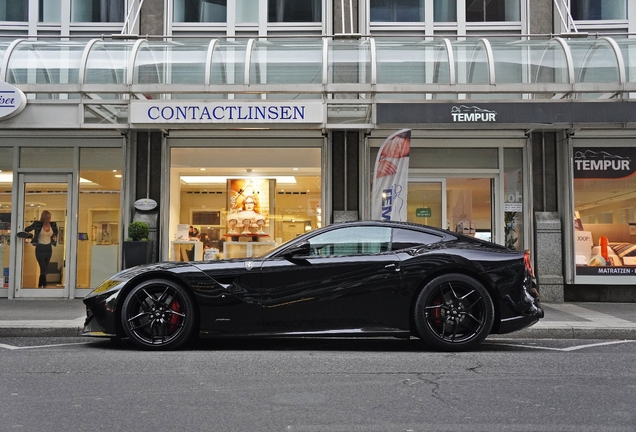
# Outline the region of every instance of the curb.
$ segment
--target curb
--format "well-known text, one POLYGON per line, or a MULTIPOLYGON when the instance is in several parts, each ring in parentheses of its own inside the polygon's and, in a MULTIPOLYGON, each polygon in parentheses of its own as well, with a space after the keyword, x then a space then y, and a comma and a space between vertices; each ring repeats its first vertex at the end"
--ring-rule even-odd
POLYGON ((636 326, 622 327, 600 327, 573 325, 566 325, 561 324, 548 327, 544 326, 540 327, 539 326, 523 329, 509 334, 495 335, 488 336, 494 338, 523 339, 605 339, 636 340, 636 326))
POLYGON ((80 336, 83 330, 84 318, 79 318, 75 320, 40 320, 36 321, 30 320, 26 320, 0 321, 0 337, 75 337, 80 336))
MULTIPOLYGON (((502 335, 494 334, 487 337, 495 339, 591 339, 636 340, 636 326, 624 327, 598 327, 567 325, 561 325, 554 326, 537 326, 524 329, 511 333, 502 335)), ((34 322, 18 324, 12 324, 0 322, 0 337, 79 337, 83 329, 83 325, 79 326, 74 321, 61 323, 41 322, 34 322)))

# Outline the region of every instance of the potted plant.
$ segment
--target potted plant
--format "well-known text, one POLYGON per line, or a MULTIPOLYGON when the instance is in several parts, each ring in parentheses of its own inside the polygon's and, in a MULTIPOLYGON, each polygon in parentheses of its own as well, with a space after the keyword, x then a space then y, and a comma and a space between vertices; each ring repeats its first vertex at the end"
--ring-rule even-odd
POLYGON ((128 225, 128 237, 123 245, 123 262, 124 268, 130 268, 138 265, 147 264, 152 262, 152 255, 154 243, 148 239, 149 233, 149 226, 146 222, 138 221, 134 221, 128 225))

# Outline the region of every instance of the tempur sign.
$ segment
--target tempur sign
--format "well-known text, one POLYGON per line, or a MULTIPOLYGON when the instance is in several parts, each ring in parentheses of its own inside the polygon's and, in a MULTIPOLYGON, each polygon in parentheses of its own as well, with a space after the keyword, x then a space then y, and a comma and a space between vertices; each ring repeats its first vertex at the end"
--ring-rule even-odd
POLYGON ((452 121, 458 123, 492 122, 496 122, 497 113, 494 111, 480 108, 476 106, 469 106, 462 105, 458 106, 453 106, 451 110, 452 121))

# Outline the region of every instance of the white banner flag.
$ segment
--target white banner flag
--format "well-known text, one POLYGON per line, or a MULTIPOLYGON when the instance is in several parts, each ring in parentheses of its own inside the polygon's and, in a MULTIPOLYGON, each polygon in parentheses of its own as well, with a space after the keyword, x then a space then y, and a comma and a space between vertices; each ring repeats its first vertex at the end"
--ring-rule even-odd
POLYGON ((410 129, 403 129, 393 134, 387 138, 380 148, 376 160, 374 171, 371 219, 378 220, 407 221, 407 207, 408 177, 411 131, 410 129))

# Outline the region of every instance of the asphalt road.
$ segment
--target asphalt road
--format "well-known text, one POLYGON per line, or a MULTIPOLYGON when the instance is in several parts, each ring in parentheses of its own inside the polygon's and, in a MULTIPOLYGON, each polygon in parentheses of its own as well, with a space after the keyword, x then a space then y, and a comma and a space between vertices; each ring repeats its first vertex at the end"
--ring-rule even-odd
POLYGON ((464 353, 439 353, 423 349, 418 340, 390 340, 296 339, 203 341, 182 351, 153 353, 138 351, 126 342, 116 345, 106 341, 77 338, 8 338, 0 339, 0 431, 256 431, 352 432, 399 431, 595 431, 636 431, 636 341, 488 339, 479 351, 464 353))

